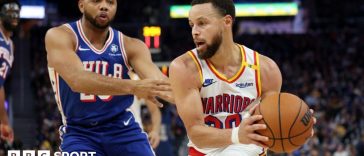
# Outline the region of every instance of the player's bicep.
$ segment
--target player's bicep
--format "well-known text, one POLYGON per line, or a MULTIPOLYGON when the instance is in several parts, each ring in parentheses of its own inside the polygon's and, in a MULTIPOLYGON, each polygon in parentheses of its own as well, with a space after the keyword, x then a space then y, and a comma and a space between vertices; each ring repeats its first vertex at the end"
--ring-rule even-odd
POLYGON ((184 122, 187 129, 193 126, 198 125, 202 125, 204 124, 204 120, 202 112, 203 112, 202 105, 199 94, 199 91, 196 89, 189 89, 185 91, 185 94, 179 94, 182 99, 181 98, 179 102, 176 102, 177 107, 179 115, 180 115, 184 122))
POLYGON ((141 41, 137 39, 132 38, 125 36, 124 39, 125 44, 125 48, 129 62, 132 67, 142 80, 143 79, 147 78, 154 79, 158 79, 165 78, 158 68, 152 61, 151 54, 149 50, 145 44, 141 41))
POLYGON ((182 63, 178 61, 173 61, 170 66, 170 75, 169 73, 172 88, 175 98, 175 100, 178 112, 183 121, 185 125, 187 130, 191 127, 195 125, 204 125, 203 114, 203 110, 199 90, 195 82, 195 77, 193 73, 188 69, 182 63))
POLYGON ((264 97, 273 93, 279 92, 281 91, 282 81, 282 76, 279 68, 277 64, 271 59, 265 56, 261 55, 260 56, 261 71, 262 91, 262 95, 263 99, 264 97))
POLYGON ((47 54, 47 56, 48 66, 54 68, 66 81, 70 81, 74 80, 75 77, 78 72, 83 70, 83 66, 82 63, 79 58, 76 54, 74 50, 74 47, 72 47, 72 43, 70 37, 63 31, 58 28, 53 28, 48 31, 45 37, 45 43, 47 54))
POLYGON ((141 57, 141 59, 136 60, 133 65, 132 65, 137 74, 141 76, 139 77, 142 79, 150 78, 148 79, 162 79, 166 78, 161 72, 159 68, 152 62, 150 58, 148 59, 141 57))

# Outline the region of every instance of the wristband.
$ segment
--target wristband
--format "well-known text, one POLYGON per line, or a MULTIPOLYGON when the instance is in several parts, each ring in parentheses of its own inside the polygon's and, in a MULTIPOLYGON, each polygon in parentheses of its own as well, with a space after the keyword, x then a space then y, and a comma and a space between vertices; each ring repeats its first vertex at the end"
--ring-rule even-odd
POLYGON ((239 139, 238 132, 239 134, 239 126, 237 127, 232 128, 231 138, 231 142, 234 144, 240 144, 239 139))

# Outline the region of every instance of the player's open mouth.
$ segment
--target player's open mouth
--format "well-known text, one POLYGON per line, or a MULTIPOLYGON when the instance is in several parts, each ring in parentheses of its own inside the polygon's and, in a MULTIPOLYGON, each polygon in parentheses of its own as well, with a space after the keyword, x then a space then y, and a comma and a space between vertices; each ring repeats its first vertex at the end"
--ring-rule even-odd
POLYGON ((18 20, 13 20, 11 21, 12 25, 18 25, 19 24, 18 20))
POLYGON ((106 14, 102 14, 98 16, 99 19, 104 20, 108 20, 108 16, 106 14))
POLYGON ((200 47, 204 45, 206 43, 204 42, 196 42, 197 47, 200 47))

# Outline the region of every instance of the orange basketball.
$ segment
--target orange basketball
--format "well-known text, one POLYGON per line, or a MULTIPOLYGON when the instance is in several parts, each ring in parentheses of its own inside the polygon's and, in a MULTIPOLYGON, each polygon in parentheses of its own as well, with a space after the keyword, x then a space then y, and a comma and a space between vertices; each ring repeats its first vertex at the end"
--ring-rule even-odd
POLYGON ((260 134, 269 137, 269 141, 265 142, 271 151, 278 153, 291 152, 295 150, 305 143, 307 139, 311 136, 311 132, 313 127, 313 121, 312 114, 309 109, 306 103, 301 99, 295 95, 288 93, 279 93, 271 95, 264 98, 256 109, 254 114, 258 114, 263 115, 263 119, 258 122, 261 123, 265 123, 268 129, 256 131, 260 134))

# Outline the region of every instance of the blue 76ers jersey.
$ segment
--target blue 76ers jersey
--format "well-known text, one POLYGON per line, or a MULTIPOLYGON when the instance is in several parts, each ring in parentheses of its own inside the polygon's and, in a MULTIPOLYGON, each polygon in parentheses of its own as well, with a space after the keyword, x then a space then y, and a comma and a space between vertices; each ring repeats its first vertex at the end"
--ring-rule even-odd
POLYGON ((9 75, 10 71, 13 61, 14 57, 13 56, 13 44, 11 40, 7 40, 2 31, 0 29, 0 87, 3 87, 6 77, 9 75))
MULTIPOLYGON (((131 95, 118 96, 102 95, 90 95, 82 93, 73 92, 69 86, 55 70, 49 67, 49 74, 55 94, 57 104, 62 116, 64 125, 96 125, 115 120, 128 108, 129 108, 133 101, 133 96, 131 95)), ((75 51, 82 62, 85 70, 113 78, 120 79, 129 79, 128 72, 130 68, 128 64, 123 42, 123 34, 116 30, 109 28, 109 36, 102 49, 96 49, 85 36, 83 32, 80 20, 75 22, 66 24, 64 25, 67 27, 73 32, 77 39, 77 45, 75 51)))

